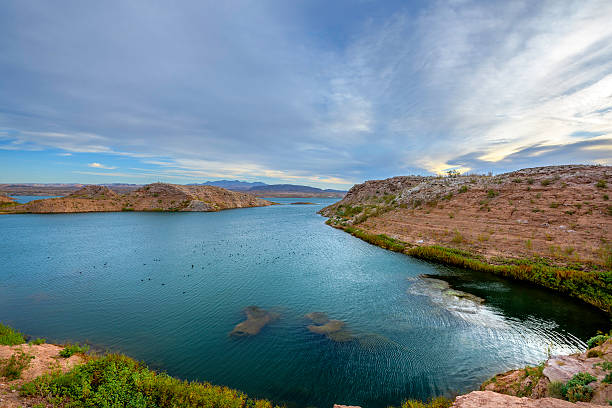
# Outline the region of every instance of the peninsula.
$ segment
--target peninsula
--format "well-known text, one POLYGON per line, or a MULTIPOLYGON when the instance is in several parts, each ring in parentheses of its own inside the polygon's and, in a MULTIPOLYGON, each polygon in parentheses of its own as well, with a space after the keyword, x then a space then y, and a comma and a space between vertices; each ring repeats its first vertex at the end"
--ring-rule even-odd
POLYGON ((370 181, 354 186, 342 200, 321 210, 322 215, 329 217, 328 224, 382 247, 428 260, 490 272, 515 279, 523 280, 580 298, 604 310, 612 311, 612 204, 611 200, 612 166, 569 165, 532 168, 496 175, 463 175, 451 174, 447 177, 409 176, 370 181))

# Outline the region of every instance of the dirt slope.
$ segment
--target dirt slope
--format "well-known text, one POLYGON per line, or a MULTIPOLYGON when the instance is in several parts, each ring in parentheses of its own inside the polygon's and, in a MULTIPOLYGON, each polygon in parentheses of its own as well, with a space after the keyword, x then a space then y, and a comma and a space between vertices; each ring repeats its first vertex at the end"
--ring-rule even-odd
POLYGON ((124 195, 118 194, 107 187, 94 185, 87 186, 65 197, 31 201, 22 205, 1 208, 6 212, 46 213, 137 211, 217 211, 226 209, 251 207, 272 205, 272 203, 249 194, 230 191, 222 188, 210 186, 189 186, 159 183, 155 183, 143 187, 124 195))
POLYGON ((12 355, 22 352, 32 357, 28 366, 22 373, 20 378, 10 381, 8 379, 0 377, 0 407, 5 408, 13 408, 31 406, 40 401, 33 399, 27 400, 19 396, 18 391, 22 384, 28 382, 41 375, 59 370, 65 372, 83 361, 82 357, 78 355, 74 355, 69 358, 63 358, 58 355, 63 347, 51 344, 33 345, 24 344, 16 346, 10 346, 0 345, 0 360, 9 358, 12 355))
POLYGON ((369 233, 386 235, 416 246, 437 244, 453 248, 462 249, 485 256, 489 261, 498 256, 507 258, 544 257, 556 265, 582 263, 610 268, 612 264, 612 200, 612 166, 596 166, 570 165, 533 168, 492 176, 423 177, 412 176, 370 181, 353 187, 341 201, 323 209, 321 213, 330 218, 329 224, 337 226, 355 226, 369 233))

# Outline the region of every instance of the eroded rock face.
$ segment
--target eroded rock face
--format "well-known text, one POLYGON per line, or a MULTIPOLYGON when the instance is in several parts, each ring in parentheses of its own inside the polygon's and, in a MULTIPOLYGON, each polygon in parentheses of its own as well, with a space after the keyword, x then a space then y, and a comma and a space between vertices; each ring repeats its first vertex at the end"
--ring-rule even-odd
POLYGON ((255 335, 259 333, 263 327, 280 317, 277 313, 270 312, 256 306, 249 306, 243 310, 248 318, 246 320, 236 325, 230 333, 231 336, 246 336, 255 335))
POLYGON ((532 399, 533 398, 511 396, 490 391, 475 391, 468 394, 457 397, 452 407, 455 408, 576 408, 580 407, 585 408, 601 408, 601 405, 596 405, 592 403, 588 403, 580 402, 575 404, 570 402, 552 398, 532 399))

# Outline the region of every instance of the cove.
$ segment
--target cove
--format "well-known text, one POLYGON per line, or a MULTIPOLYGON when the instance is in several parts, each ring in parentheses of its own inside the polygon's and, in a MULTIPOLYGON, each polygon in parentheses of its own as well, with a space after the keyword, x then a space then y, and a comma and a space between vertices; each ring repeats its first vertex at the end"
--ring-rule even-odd
MULTIPOLYGON (((122 352, 179 378, 203 380, 240 389, 252 397, 266 398, 292 406, 330 407, 334 402, 372 407, 396 406, 404 399, 456 394, 473 389, 495 373, 542 361, 550 353, 567 353, 584 348, 584 341, 600 329, 608 329, 608 316, 580 302, 546 291, 486 274, 432 264, 378 248, 324 224, 317 211, 335 200, 308 198, 317 205, 283 205, 208 213, 110 213, 0 216, 0 320, 31 335, 45 337, 54 342, 88 341, 98 348, 122 352), (244 308, 255 305, 278 316, 253 336, 229 336, 236 325, 245 320, 244 308), (323 312, 329 320, 342 321, 343 336, 329 336, 307 329, 314 323, 304 315, 323 312)), ((287 204, 300 199, 272 199, 287 204)))

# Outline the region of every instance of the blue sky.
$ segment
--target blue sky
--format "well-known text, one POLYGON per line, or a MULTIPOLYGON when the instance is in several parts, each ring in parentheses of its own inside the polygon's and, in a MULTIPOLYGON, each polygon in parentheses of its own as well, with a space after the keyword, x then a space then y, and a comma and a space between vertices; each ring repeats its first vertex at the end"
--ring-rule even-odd
POLYGON ((187 183, 224 179, 302 184, 331 188, 346 188, 363 180, 409 174, 437 174, 453 168, 465 172, 500 172, 533 166, 576 163, 612 164, 612 3, 608 1, 383 1, 155 1, 8 0, 0 2, 0 182, 147 183, 157 181, 187 183))

